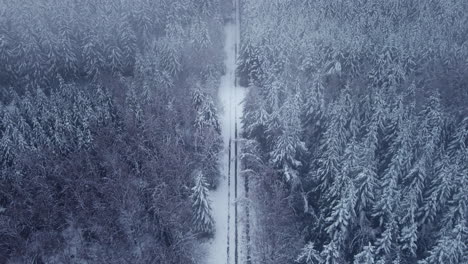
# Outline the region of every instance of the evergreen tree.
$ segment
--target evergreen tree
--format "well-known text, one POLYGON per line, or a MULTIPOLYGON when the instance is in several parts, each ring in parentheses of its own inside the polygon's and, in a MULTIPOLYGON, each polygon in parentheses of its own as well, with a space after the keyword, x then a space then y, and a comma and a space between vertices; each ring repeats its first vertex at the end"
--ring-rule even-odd
POLYGON ((129 23, 129 15, 124 13, 120 19, 118 27, 118 44, 121 49, 122 55, 122 70, 127 71, 132 69, 135 63, 136 55, 136 36, 129 23))
POLYGON ((83 52, 84 66, 84 70, 89 77, 95 78, 99 75, 99 71, 103 68, 104 60, 101 48, 97 40, 97 37, 92 34, 87 35, 84 41, 83 52))
POLYGON ((376 243, 377 247, 376 252, 381 255, 385 259, 391 259, 394 254, 396 244, 396 240, 397 224, 395 220, 395 216, 391 215, 393 216, 389 216, 390 220, 386 223, 384 227, 384 231, 382 232, 380 237, 377 239, 376 243))
POLYGON ((332 241, 334 241, 337 246, 344 246, 344 243, 349 236, 356 217, 354 209, 356 199, 354 186, 351 182, 347 182, 343 191, 339 199, 336 203, 331 212, 331 214, 326 220, 330 225, 326 228, 327 232, 330 236, 332 241))
POLYGON ((417 139, 416 159, 417 159, 407 175, 405 175, 404 180, 408 187, 405 192, 415 192, 417 196, 418 202, 423 199, 423 192, 427 183, 427 179, 430 175, 433 168, 434 157, 437 153, 436 152, 440 142, 442 132, 443 122, 441 114, 440 104, 438 95, 431 95, 431 96, 427 105, 421 114, 422 118, 421 124, 419 126, 419 132, 417 139))
POLYGON ((402 202, 399 209, 402 211, 399 221, 401 228, 399 239, 399 243, 402 250, 408 252, 410 256, 416 256, 417 245, 418 237, 418 224, 416 220, 416 213, 418 209, 418 200, 416 191, 412 191, 406 195, 402 202))
POLYGON ((119 73, 123 68, 124 59, 123 56, 122 51, 118 46, 112 45, 107 48, 106 52, 107 56, 107 63, 110 67, 110 70, 115 74, 119 73))
POLYGON ((196 111, 195 124, 196 128, 199 132, 206 128, 211 128, 219 134, 221 133, 219 122, 219 119, 217 114, 217 110, 214 103, 212 98, 208 95, 202 92, 199 88, 195 88, 192 93, 192 103, 196 111))
POLYGON ((130 86, 128 90, 127 89, 126 102, 127 108, 129 112, 133 118, 136 123, 137 124, 138 124, 142 121, 141 119, 143 114, 143 110, 140 103, 139 97, 137 93, 136 87, 137 83, 133 82, 128 85, 130 86))
POLYGON ((467 242, 467 234, 468 230, 466 220, 463 220, 458 224, 451 230, 440 238, 434 248, 429 252, 429 256, 423 260, 418 263, 425 264, 438 264, 442 263, 453 264, 459 264, 466 263, 468 257, 466 253, 468 249, 467 242))
MULTIPOLYGON (((316 74, 313 80, 311 89, 306 89, 304 100, 305 101, 304 106, 304 110, 303 110, 305 118, 305 122, 308 123, 312 122, 314 120, 319 120, 323 116, 325 108, 324 95, 324 89, 323 83, 319 74, 316 74)), ((316 125, 318 124, 313 124, 316 125)))
POLYGON ((342 256, 339 248, 334 240, 332 240, 332 241, 325 245, 321 253, 321 255, 324 260, 323 264, 338 264, 343 262, 342 256))
POLYGON ((249 90, 245 100, 244 107, 244 112, 241 118, 242 118, 243 131, 247 138, 254 138, 260 142, 264 140, 261 136, 265 130, 269 115, 266 109, 266 105, 265 101, 259 92, 259 87, 251 87, 249 90))
POLYGON ((378 185, 377 179, 377 175, 374 168, 370 167, 365 167, 360 170, 355 179, 355 183, 357 187, 357 193, 356 210, 360 216, 369 212, 369 209, 373 207, 376 200, 377 199, 375 191, 378 185))
POLYGON ((214 222, 212 218, 210 201, 208 197, 208 191, 207 184, 203 175, 201 171, 196 173, 195 181, 195 185, 192 189, 192 196, 191 194, 193 215, 192 220, 193 227, 195 232, 210 235, 214 234, 214 222))
POLYGON ((446 153, 435 165, 435 169, 434 176, 431 181, 427 192, 426 193, 423 205, 418 212, 421 224, 426 224, 434 221, 440 211, 444 209, 456 188, 454 177, 458 172, 458 167, 446 153))
POLYGON ((340 173, 342 157, 344 149, 344 146, 347 140, 345 126, 346 121, 341 107, 340 105, 335 103, 330 106, 330 112, 331 111, 326 130, 323 136, 323 141, 321 145, 321 156, 318 161, 319 165, 317 173, 320 180, 320 189, 324 192, 330 188, 335 177, 340 173))
POLYGON ((265 96, 266 108, 269 115, 267 120, 266 129, 265 133, 269 142, 274 142, 280 134, 282 127, 281 123, 282 109, 283 100, 281 100, 285 94, 284 88, 285 90, 284 84, 276 80, 272 80, 270 84, 268 84, 264 90, 265 96))
POLYGON ((363 252, 362 250, 359 254, 355 255, 353 264, 375 264, 375 249, 372 245, 368 244, 370 245, 364 247, 363 252))
POLYGON ((464 151, 465 153, 468 148, 468 116, 462 119, 460 123, 457 127, 455 132, 451 140, 450 140, 448 148, 450 156, 453 157, 459 154, 460 151, 461 156, 464 151))
POLYGON ((300 263, 311 264, 320 264, 324 262, 323 258, 322 257, 319 252, 315 249, 315 246, 313 242, 309 242, 304 246, 296 260, 296 262, 300 263))
POLYGON ((297 181, 298 177, 296 170, 303 164, 298 159, 299 154, 306 152, 305 146, 301 139, 301 123, 299 117, 299 101, 297 96, 290 94, 288 99, 282 107, 281 112, 281 123, 280 134, 276 140, 273 150, 270 153, 271 161, 276 167, 281 169, 287 181, 297 181))

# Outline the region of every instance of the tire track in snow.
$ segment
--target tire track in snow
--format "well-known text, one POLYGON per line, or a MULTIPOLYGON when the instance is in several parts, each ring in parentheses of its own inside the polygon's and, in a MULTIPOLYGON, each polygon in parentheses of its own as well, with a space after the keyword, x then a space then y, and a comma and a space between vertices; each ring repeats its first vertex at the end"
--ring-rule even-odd
POLYGON ((227 250, 226 248, 227 254, 227 264, 230 264, 230 210, 231 196, 230 192, 231 174, 231 138, 229 138, 228 149, 228 202, 227 200, 228 205, 227 228, 227 250))

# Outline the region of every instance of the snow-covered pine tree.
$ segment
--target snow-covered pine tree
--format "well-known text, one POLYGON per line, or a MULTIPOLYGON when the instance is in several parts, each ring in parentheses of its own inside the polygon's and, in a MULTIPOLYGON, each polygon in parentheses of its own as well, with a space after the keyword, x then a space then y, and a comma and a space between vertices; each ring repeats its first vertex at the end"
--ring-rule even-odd
POLYGON ((333 240, 328 243, 324 245, 322 252, 321 250, 321 255, 324 261, 321 263, 326 264, 342 264, 343 262, 343 257, 340 249, 334 240, 333 240))
POLYGON ((162 46, 160 49, 161 55, 160 53, 161 59, 161 67, 172 76, 176 76, 182 69, 181 58, 181 52, 180 52, 182 44, 180 39, 176 37, 172 37, 174 38, 169 38, 164 41, 162 46))
POLYGON ((86 34, 83 41, 84 45, 82 48, 84 63, 84 71, 90 78, 94 79, 99 76, 99 72, 102 68, 105 61, 102 52, 101 48, 96 37, 93 32, 89 32, 89 34, 86 34))
POLYGON ((439 239, 448 236, 453 240, 463 241, 462 242, 466 251, 466 241, 468 241, 468 217, 467 213, 468 209, 468 193, 466 190, 466 186, 468 186, 468 155, 465 153, 460 153, 461 157, 456 161, 462 163, 457 164, 457 169, 453 179, 455 190, 447 203, 448 207, 444 212, 443 216, 440 220, 441 229, 440 230, 439 239))
POLYGON ((328 226, 326 230, 331 240, 340 248, 344 248, 346 241, 351 233, 351 229, 356 221, 355 205, 356 201, 356 190, 353 183, 348 176, 343 176, 343 181, 340 193, 335 198, 332 202, 333 207, 330 214, 326 219, 328 226))
POLYGON ((193 214, 192 220, 193 228, 196 233, 200 233, 204 235, 212 235, 214 232, 214 222, 211 213, 211 202, 208 197, 208 189, 206 181, 204 176, 202 172, 198 171, 195 176, 195 184, 192 190, 192 196, 191 194, 193 214))
POLYGON ((24 39, 27 41, 24 45, 24 51, 26 56, 24 64, 25 68, 21 67, 24 74, 23 77, 26 85, 32 87, 30 88, 40 87, 42 86, 41 79, 43 76, 43 64, 40 48, 34 38, 29 36, 24 39))
POLYGON ((405 196, 401 203, 399 207, 400 211, 399 216, 399 226, 400 230, 399 239, 399 245, 403 253, 406 253, 410 259, 416 256, 417 245, 418 237, 418 224, 416 220, 416 213, 418 209, 418 195, 416 191, 413 190, 408 193, 405 193, 405 196))
POLYGON ((302 133, 302 127, 299 115, 300 104, 298 96, 293 94, 289 94, 288 98, 282 107, 281 112, 280 124, 281 128, 278 136, 271 152, 270 151, 271 161, 275 167, 280 169, 286 180, 287 181, 292 181, 297 183, 297 170, 302 164, 297 158, 299 154, 307 152, 305 146, 301 139, 302 133))
POLYGON ((342 156, 344 151, 344 147, 347 140, 346 136, 345 125, 346 121, 342 114, 342 109, 336 102, 330 105, 331 111, 329 118, 327 122, 327 127, 324 133, 320 148, 321 150, 321 154, 318 161, 319 165, 317 172, 320 184, 321 191, 326 192, 331 186, 334 179, 340 171, 342 156))
POLYGON ((11 133, 13 132, 14 128, 14 123, 11 115, 10 110, 4 107, 2 112, 2 127, 3 129, 0 140, 0 168, 4 168, 12 162, 15 156, 14 149, 14 143, 11 137, 11 133))
POLYGON ((66 27, 62 28, 61 36, 59 40, 59 50, 61 58, 61 62, 63 63, 64 68, 61 72, 63 76, 67 76, 76 74, 78 69, 78 60, 77 56, 75 52, 75 48, 74 41, 70 37, 70 33, 67 32, 66 27))
POLYGON ((264 133, 266 126, 268 118, 268 113, 266 109, 266 105, 265 101, 259 92, 259 87, 251 87, 248 92, 248 94, 245 99, 244 106, 244 112, 241 118, 241 122, 243 127, 243 132, 247 138, 253 138, 260 142, 264 142, 264 133))
POLYGON ((375 264, 375 248, 369 242, 369 245, 364 247, 364 248, 361 252, 356 255, 355 255, 353 264, 375 264))
MULTIPOLYGON (((369 106, 364 106, 362 111, 371 113, 365 126, 365 134, 357 149, 358 153, 356 154, 358 159, 356 170, 356 174, 353 180, 357 190, 356 213, 359 220, 359 225, 365 237, 371 235, 366 231, 371 220, 372 210, 378 198, 377 195, 378 186, 380 185, 380 180, 378 176, 378 151, 384 125, 384 121, 386 114, 384 103, 381 93, 377 92, 372 98, 369 106)), ((366 115, 368 114, 363 113, 364 120, 366 120, 366 115)))
POLYGON ((119 18, 118 31, 118 42, 120 49, 122 53, 122 66, 124 71, 131 71, 135 63, 136 55, 136 46, 137 46, 135 33, 131 27, 129 20, 129 14, 124 14, 119 18))
POLYGON ((434 169, 434 176, 428 185, 428 189, 426 192, 423 205, 418 211, 418 215, 420 224, 425 224, 433 222, 437 217, 438 213, 445 208, 456 187, 454 177, 458 172, 458 167, 455 161, 447 154, 443 154, 436 163, 434 169))
POLYGON ((377 239, 376 244, 377 247, 376 252, 379 255, 384 259, 389 260, 391 259, 395 252, 396 242, 396 235, 398 226, 395 220, 395 216, 392 215, 388 217, 390 220, 386 223, 384 227, 384 231, 382 232, 380 237, 377 239))
POLYGON ((107 59, 107 63, 110 67, 110 69, 114 75, 120 72, 123 68, 124 59, 122 51, 118 46, 114 45, 110 45, 106 50, 107 59))
POLYGON ((281 123, 282 105, 282 100, 285 96, 284 85, 282 82, 276 80, 272 80, 270 84, 266 85, 263 90, 265 94, 266 109, 269 114, 266 126, 266 137, 270 143, 275 142, 276 138, 280 135, 282 127, 281 123))
POLYGON ((217 110, 213 101, 212 97, 203 92, 202 92, 200 88, 195 88, 192 92, 192 103, 196 111, 195 126, 198 132, 199 132, 206 128, 213 129, 216 133, 220 134, 221 133, 218 115, 217 110))
POLYGON ((354 180, 354 182, 357 188, 357 198, 356 205, 357 215, 362 216, 368 214, 370 208, 372 208, 377 198, 376 195, 376 190, 378 183, 375 165, 370 162, 370 159, 364 158, 368 163, 360 167, 358 172, 354 180))
POLYGON ((300 263, 309 264, 321 264, 325 261, 324 260, 320 254, 315 248, 315 244, 313 242, 309 242, 302 248, 301 252, 297 258, 296 257, 296 262, 300 263))
POLYGON ((112 100, 108 91, 106 88, 101 86, 102 85, 97 85, 96 89, 97 97, 95 108, 97 111, 98 115, 97 119, 100 124, 107 124, 111 119, 113 115, 112 110, 112 100))
POLYGON ((242 43, 238 65, 238 70, 240 74, 241 78, 241 82, 244 81, 246 86, 250 83, 255 85, 259 85, 261 81, 261 76, 263 75, 261 65, 261 58, 259 49, 249 43, 247 39, 241 42, 242 43), (245 76, 245 81, 243 80, 245 76))
POLYGON ((383 173, 379 194, 381 194, 373 209, 373 216, 378 217, 381 225, 386 221, 393 221, 389 216, 394 216, 395 211, 399 201, 401 192, 401 188, 399 185, 403 176, 408 170, 412 161, 413 153, 412 124, 410 118, 404 122, 400 123, 395 141, 392 146, 396 150, 392 157, 388 166, 383 173))
POLYGON ((468 238, 467 235, 468 231, 466 219, 462 219, 452 230, 449 230, 438 240, 436 245, 429 251, 429 256, 423 260, 419 261, 418 264, 462 264, 467 263, 468 259, 468 253, 467 255, 468 246, 466 242, 468 238))
POLYGON ((138 124, 142 121, 141 120, 143 114, 143 110, 140 103, 139 97, 136 90, 136 85, 138 85, 134 82, 133 82, 129 84, 129 87, 126 96, 126 101, 127 109, 131 115, 133 120, 138 124))
POLYGON ((437 156, 436 150, 438 149, 441 138, 443 123, 444 123, 440 104, 440 99, 438 93, 436 92, 431 95, 427 104, 421 114, 422 120, 418 127, 418 133, 416 141, 416 160, 409 171, 404 177, 404 182, 407 187, 405 189, 405 193, 412 191, 416 192, 417 196, 418 202, 423 199, 423 192, 433 168, 434 156, 437 156))
MULTIPOLYGON (((325 109, 324 91, 324 87, 321 75, 317 73, 314 75, 312 83, 310 88, 306 89, 305 95, 303 99, 304 99, 304 109, 303 111, 304 115, 305 123, 309 123, 315 120, 320 120, 324 114, 323 112, 325 109)), ((315 125, 317 124, 312 124, 315 125)))
POLYGON ((200 49, 205 49, 211 45, 212 43, 210 34, 208 26, 206 22, 205 22, 201 19, 197 19, 192 23, 191 28, 191 33, 193 40, 194 44, 200 49))
POLYGON ((448 149, 451 157, 457 156, 459 152, 466 153, 466 150, 468 150, 468 116, 466 116, 460 121, 452 138, 449 143, 448 149))
POLYGON ((324 87, 321 75, 317 74, 313 78, 313 82, 311 87, 304 87, 302 91, 302 101, 301 118, 304 132, 303 137, 304 142, 308 151, 309 157, 305 158, 309 160, 305 165, 309 165, 307 163, 312 163, 319 154, 319 148, 323 132, 325 129, 325 110, 324 87))
POLYGON ((43 50, 42 54, 44 63, 44 74, 43 79, 46 84, 49 84, 51 79, 54 78, 51 76, 56 76, 58 71, 58 57, 55 50, 56 47, 54 46, 52 42, 53 38, 50 33, 44 30, 44 34, 40 39, 40 44, 43 50))

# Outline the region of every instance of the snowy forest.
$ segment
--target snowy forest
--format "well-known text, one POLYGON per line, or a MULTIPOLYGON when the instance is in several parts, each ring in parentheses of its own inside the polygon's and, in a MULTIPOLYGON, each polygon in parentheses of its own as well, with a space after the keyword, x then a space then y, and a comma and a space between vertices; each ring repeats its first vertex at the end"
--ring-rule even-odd
POLYGON ((0 264, 122 263, 205 264, 468 264, 468 1, 460 0, 83 0, 0 0, 0 264))
POLYGON ((250 177, 252 203, 255 208, 258 228, 252 229, 252 263, 357 264, 468 264, 468 2, 455 0, 407 1, 394 0, 352 1, 330 0, 244 0, 242 4, 241 29, 242 48, 239 69, 244 84, 250 87, 246 102, 243 122, 245 142, 242 155, 244 172, 250 177))
POLYGON ((175 1, 113 0, 17 0, 0 2, 0 258, 0 263, 194 263, 197 238, 191 228, 193 173, 202 169, 209 184, 215 186, 218 173, 216 163, 220 143, 213 96, 223 70, 222 59, 223 24, 221 3, 217 1, 179 0, 175 1))

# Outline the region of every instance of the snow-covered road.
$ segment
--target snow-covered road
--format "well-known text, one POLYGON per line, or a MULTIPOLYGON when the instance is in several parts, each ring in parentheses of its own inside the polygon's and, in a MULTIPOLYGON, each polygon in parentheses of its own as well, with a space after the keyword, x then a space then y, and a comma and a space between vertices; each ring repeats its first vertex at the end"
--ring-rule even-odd
POLYGON ((242 102, 245 95, 245 90, 241 87, 237 87, 236 74, 236 56, 238 48, 239 33, 238 20, 236 15, 236 21, 225 26, 225 38, 226 36, 224 51, 226 55, 225 60, 226 74, 222 77, 219 92, 219 98, 222 108, 220 112, 220 121, 222 129, 222 135, 224 143, 224 150, 221 154, 220 161, 221 180, 218 188, 209 194, 212 202, 213 217, 215 221, 216 232, 214 238, 209 243, 206 263, 211 264, 231 264, 243 263, 242 258, 242 237, 243 226, 239 216, 242 211, 240 207, 236 206, 236 197, 241 198, 243 184, 239 174, 240 168, 240 163, 236 154, 240 148, 235 144, 236 140, 236 127, 238 135, 240 132, 240 119, 242 112, 242 102))

